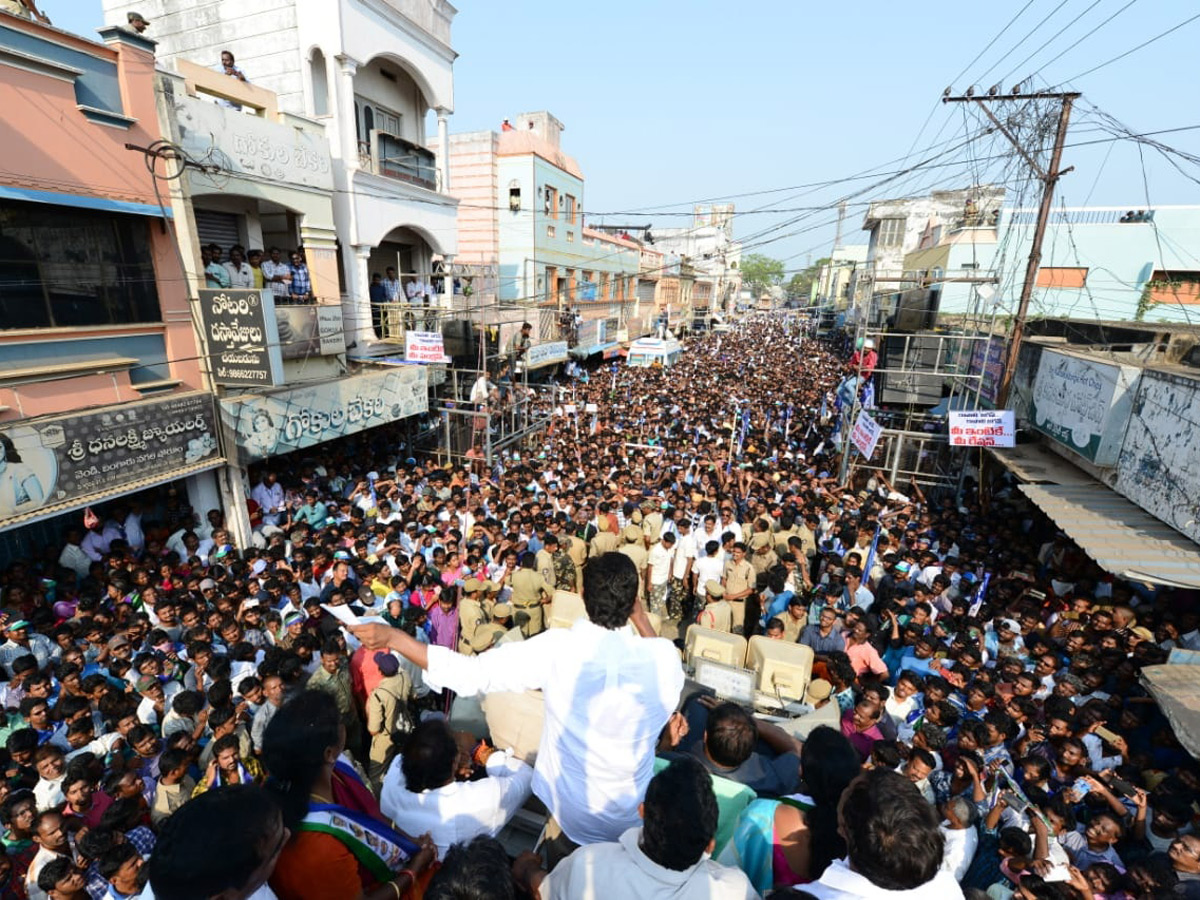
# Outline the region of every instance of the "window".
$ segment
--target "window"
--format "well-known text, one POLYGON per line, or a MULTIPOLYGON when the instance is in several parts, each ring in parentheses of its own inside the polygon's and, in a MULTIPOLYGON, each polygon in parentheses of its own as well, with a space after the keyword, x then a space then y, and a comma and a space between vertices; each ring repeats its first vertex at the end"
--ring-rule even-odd
POLYGON ((519 212, 521 208, 521 191, 519 183, 512 181, 509 186, 509 209, 513 212, 519 212))
POLYGON ((324 116, 329 114, 328 91, 328 77, 325 57, 320 49, 314 49, 310 62, 310 73, 312 92, 312 111, 314 116, 324 116))
POLYGON ((567 219, 570 224, 576 224, 577 208, 577 203, 576 198, 568 194, 565 198, 567 219))
POLYGON ((902 245, 904 236, 906 219, 902 218, 888 218, 880 220, 877 242, 878 247, 897 247, 902 245))
POLYGON ((566 234, 566 239, 568 243, 574 243, 574 232, 569 230, 566 234))
POLYGON ((559 203, 557 189, 548 185, 544 187, 545 205, 544 210, 546 214, 554 218, 558 218, 559 203))
POLYGON ((1081 288, 1085 286, 1088 271, 1087 267, 1042 267, 1038 270, 1036 285, 1043 288, 1081 288))
POLYGON ((149 233, 150 219, 76 208, 0 201, 0 329, 47 327, 79 327, 161 321, 149 233))
POLYGON ((547 238, 556 238, 556 228, 552 225, 547 225, 547 238))

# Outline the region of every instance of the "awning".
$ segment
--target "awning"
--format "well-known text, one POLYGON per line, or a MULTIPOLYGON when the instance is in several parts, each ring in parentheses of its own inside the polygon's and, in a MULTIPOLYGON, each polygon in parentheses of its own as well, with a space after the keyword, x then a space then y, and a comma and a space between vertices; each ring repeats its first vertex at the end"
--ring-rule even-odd
POLYGON ((1067 484, 1023 485, 1019 488, 1093 559, 1104 569, 1124 579, 1182 588, 1200 588, 1200 546, 1153 517, 1130 501, 1100 483, 1093 481, 1085 484, 1067 484))
POLYGON ((1193 757, 1200 759, 1200 667, 1191 665, 1169 664, 1145 667, 1141 671, 1141 680, 1167 718, 1177 738, 1193 757))
POLYGON ((174 216, 171 208, 168 204, 163 208, 153 204, 139 203, 81 194, 69 194, 23 188, 5 185, 0 187, 0 199, 5 199, 65 206, 118 213, 150 216, 161 218, 164 211, 168 217, 174 216))
POLYGON ((997 461, 1025 483, 1073 484, 1095 484, 1094 478, 1040 443, 1020 444, 1010 448, 986 448, 997 461))
POLYGON ((585 358, 590 356, 619 346, 619 342, 613 341, 593 345, 586 347, 575 347, 570 350, 570 354, 577 358, 585 358))
POLYGON ((5 519, 1 531, 6 531, 29 524, 116 498, 123 497, 224 465, 227 460, 217 457, 193 464, 180 467, 167 472, 126 482, 107 490, 74 498, 57 504, 46 505, 27 513, 5 519))

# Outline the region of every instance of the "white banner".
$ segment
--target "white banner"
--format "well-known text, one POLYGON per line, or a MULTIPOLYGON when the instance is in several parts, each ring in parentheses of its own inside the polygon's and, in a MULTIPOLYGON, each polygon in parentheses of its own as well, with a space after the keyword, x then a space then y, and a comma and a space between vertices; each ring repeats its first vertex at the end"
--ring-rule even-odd
POLYGON ((527 348, 525 355, 525 364, 530 370, 543 366, 563 362, 568 358, 568 345, 566 341, 553 342, 536 344, 527 348))
POLYGON ((851 441, 867 460, 871 458, 875 450, 883 430, 881 425, 877 422, 865 411, 861 411, 851 431, 851 441))
POLYGON ((954 446, 1011 447, 1015 446, 1015 413, 1011 410, 979 410, 975 411, 949 411, 949 430, 950 444, 954 446))
POLYGON ((449 363, 449 359, 445 354, 442 334, 438 332, 425 332, 408 330, 405 334, 405 361, 417 363, 449 363))

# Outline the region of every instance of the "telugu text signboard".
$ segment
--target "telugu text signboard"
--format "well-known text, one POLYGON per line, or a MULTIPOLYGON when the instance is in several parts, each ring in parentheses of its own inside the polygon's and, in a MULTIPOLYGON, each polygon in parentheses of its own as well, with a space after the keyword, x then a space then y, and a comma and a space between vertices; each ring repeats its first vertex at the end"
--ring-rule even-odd
POLYGON ((978 410, 974 411, 949 411, 949 430, 950 444, 954 446, 1007 447, 1015 447, 1015 413, 1011 410, 978 410))
POLYGON ((420 366, 404 366, 384 371, 367 373, 263 396, 226 400, 221 403, 221 419, 236 437, 237 444, 247 461, 267 458, 318 444, 428 411, 428 371, 420 366))
POLYGON ((871 459, 882 433, 882 426, 865 411, 860 411, 851 433, 851 441, 867 460, 871 459))
POLYGON ((405 332, 405 361, 410 363, 443 364, 451 360, 445 355, 443 336, 440 332, 429 332, 409 330, 405 332))
POLYGON ((547 365, 563 362, 568 358, 568 345, 566 341, 557 341, 532 345, 526 349, 525 358, 525 364, 528 369, 535 369, 547 365))
POLYGON ((111 496, 132 482, 168 475, 175 470, 221 460, 212 395, 192 392, 156 400, 104 408, 95 411, 35 419, 0 428, 0 529, 6 519, 44 510, 70 509, 111 496))
POLYGON ((995 404, 997 399, 999 386, 1002 380, 1006 350, 1006 341, 1001 338, 990 338, 985 341, 972 341, 972 353, 968 371, 968 375, 980 377, 979 395, 990 403, 995 404))
POLYGON ((273 294, 269 290, 235 289, 207 289, 199 291, 200 317, 211 364, 213 379, 216 384, 230 386, 266 387, 282 383, 282 357, 273 294))
POLYGON ((1031 418, 1036 428, 1098 466, 1111 466, 1116 464, 1140 374, 1136 367, 1104 363, 1047 349, 1041 355, 1032 393, 1031 418))

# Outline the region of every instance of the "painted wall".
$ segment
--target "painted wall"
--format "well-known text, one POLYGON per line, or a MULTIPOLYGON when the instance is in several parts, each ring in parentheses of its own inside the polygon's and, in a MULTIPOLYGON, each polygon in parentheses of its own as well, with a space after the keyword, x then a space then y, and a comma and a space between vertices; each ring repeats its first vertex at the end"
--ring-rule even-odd
POLYGON ((1200 543, 1200 433, 1200 382, 1196 377, 1147 368, 1143 373, 1127 428, 1117 467, 1115 489, 1158 518, 1200 543))
POLYGON ((99 335, 122 344, 122 335, 154 335, 150 342, 129 339, 123 346, 144 366, 131 372, 100 376, 86 374, 33 385, 7 386, 0 394, 0 404, 13 407, 0 415, 3 420, 69 411, 91 405, 138 398, 135 383, 178 378, 183 389, 203 388, 194 329, 172 232, 161 227, 153 182, 140 152, 124 149, 127 142, 144 148, 160 138, 154 90, 154 60, 148 44, 128 31, 106 31, 106 46, 25 20, 6 18, 0 42, 32 57, 22 68, 0 64, 0 95, 5 96, 5 112, 0 118, 0 139, 10 171, 0 174, 0 187, 37 192, 42 201, 71 206, 83 198, 127 204, 146 213, 159 302, 162 324, 96 329, 40 329, 0 331, 0 367, 20 368, 29 351, 24 345, 34 341, 59 342, 45 353, 61 355, 73 348, 95 347, 83 339, 99 335), (105 74, 117 88, 95 92, 108 106, 100 112, 80 109, 75 75, 62 66, 105 74), (93 60, 88 66, 78 65, 83 55, 93 60), (52 121, 54 129, 48 140, 47 123, 52 121))

